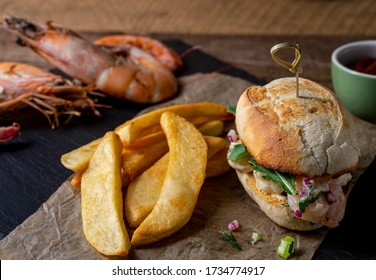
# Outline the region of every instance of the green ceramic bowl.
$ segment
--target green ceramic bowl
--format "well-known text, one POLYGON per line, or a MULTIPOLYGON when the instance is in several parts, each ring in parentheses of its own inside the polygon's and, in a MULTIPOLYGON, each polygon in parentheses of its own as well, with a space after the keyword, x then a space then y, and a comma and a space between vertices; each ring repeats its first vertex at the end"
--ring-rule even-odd
POLYGON ((359 72, 351 69, 351 65, 361 60, 369 58, 376 58, 376 40, 368 40, 349 43, 341 46, 334 50, 331 57, 331 71, 333 87, 335 92, 338 97, 348 110, 356 116, 370 122, 376 123, 376 75, 359 72))

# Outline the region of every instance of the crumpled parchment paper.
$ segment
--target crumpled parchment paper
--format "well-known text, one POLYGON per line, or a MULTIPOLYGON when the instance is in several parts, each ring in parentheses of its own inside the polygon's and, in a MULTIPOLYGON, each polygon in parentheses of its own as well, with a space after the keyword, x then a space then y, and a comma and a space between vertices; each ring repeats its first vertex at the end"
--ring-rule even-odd
MULTIPOLYGON (((327 232, 326 228, 308 232, 295 232, 280 227, 267 218, 259 208, 246 193, 238 180, 235 171, 231 171, 219 177, 207 179, 202 187, 196 207, 191 219, 184 227, 171 236, 151 245, 139 247, 133 247, 129 253, 124 259, 193 259, 197 260, 212 259, 281 259, 275 254, 281 238, 286 235, 290 235, 296 238, 296 249, 293 259, 311 259, 314 253, 324 238, 327 232), (220 237, 219 230, 227 230, 227 224, 234 219, 238 220, 241 226, 239 230, 233 234, 244 251, 238 252, 227 242, 220 237), (263 239, 252 245, 252 232, 257 232, 263 239)), ((71 186, 68 178, 58 189, 40 208, 0 242, 0 259, 78 259, 85 260, 110 258, 99 253, 88 244, 83 233, 80 206, 81 200, 80 193, 71 186)), ((214 102, 226 105, 235 104, 242 93, 251 84, 247 81, 220 74, 197 74, 180 78, 181 94, 176 99, 147 109, 152 110, 159 107, 180 103, 192 103, 204 101, 214 102)), ((358 168, 353 174, 352 186, 358 177, 372 162, 376 154, 376 125, 355 119, 357 129, 359 133, 362 156, 358 168)), ((128 233, 132 235, 130 228, 128 233)))

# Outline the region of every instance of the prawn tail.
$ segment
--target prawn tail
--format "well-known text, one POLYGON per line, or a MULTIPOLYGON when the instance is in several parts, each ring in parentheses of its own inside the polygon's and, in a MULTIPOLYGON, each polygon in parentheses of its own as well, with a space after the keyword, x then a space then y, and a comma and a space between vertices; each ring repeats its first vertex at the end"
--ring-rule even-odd
POLYGON ((14 122, 0 121, 0 143, 4 143, 9 141, 15 138, 20 135, 20 126, 18 123, 14 122))

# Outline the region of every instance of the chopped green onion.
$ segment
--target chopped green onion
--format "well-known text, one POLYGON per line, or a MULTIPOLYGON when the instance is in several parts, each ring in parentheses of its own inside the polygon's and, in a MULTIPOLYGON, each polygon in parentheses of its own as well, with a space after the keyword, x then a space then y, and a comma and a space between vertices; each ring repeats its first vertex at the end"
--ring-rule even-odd
POLYGON ((278 245, 277 253, 279 256, 286 259, 290 257, 290 256, 294 251, 295 240, 293 237, 289 236, 286 236, 282 238, 279 247, 278 245))
POLYGON ((258 241, 262 240, 262 238, 257 232, 253 232, 252 235, 252 244, 256 244, 258 241))
POLYGON ((236 105, 228 105, 227 108, 227 112, 232 113, 235 117, 236 113, 236 105))
POLYGON ((242 249, 240 245, 239 245, 235 239, 235 238, 231 232, 232 231, 220 231, 221 236, 233 246, 236 250, 241 251, 242 251, 242 249))
POLYGON ((228 159, 234 161, 239 160, 244 157, 249 156, 249 154, 247 150, 244 145, 239 143, 240 144, 236 144, 231 148, 230 148, 228 156, 228 159))

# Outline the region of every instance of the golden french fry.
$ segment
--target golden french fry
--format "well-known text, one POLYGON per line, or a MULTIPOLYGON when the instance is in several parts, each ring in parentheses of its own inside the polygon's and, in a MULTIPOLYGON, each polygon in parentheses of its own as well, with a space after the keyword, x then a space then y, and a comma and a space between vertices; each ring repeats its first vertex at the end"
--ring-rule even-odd
POLYGON ((91 159, 87 168, 82 175, 81 188, 81 206, 84 234, 89 243, 98 251, 106 255, 127 255, 131 246, 128 234, 126 230, 123 218, 123 202, 122 193, 121 158, 122 144, 119 136, 112 132, 106 133, 91 159))
POLYGON ((152 128, 155 132, 155 128, 159 126, 161 116, 165 112, 172 112, 188 120, 199 117, 200 118, 205 118, 208 120, 221 119, 219 120, 233 119, 233 115, 226 110, 226 106, 208 102, 201 102, 203 103, 185 104, 174 105, 151 111, 126 122, 122 125, 118 126, 114 131, 121 137, 122 141, 125 145, 129 145, 136 141, 144 131, 152 128))
POLYGON ((189 220, 195 207, 200 190, 205 178, 205 174, 207 158, 207 146, 202 135, 193 124, 173 113, 169 112, 164 112, 160 119, 162 128, 165 131, 170 151, 169 156, 169 162, 165 179, 157 202, 152 211, 135 231, 130 242, 134 245, 148 244, 162 239, 174 233, 186 224, 189 220))
POLYGON ((229 164, 228 163, 227 156, 228 148, 224 148, 218 152, 209 159, 208 159, 206 172, 208 178, 210 177, 214 177, 222 175, 231 170, 231 168, 229 164))
MULTIPOLYGON (((141 223, 153 209, 158 199, 166 174, 169 162, 169 152, 168 152, 152 166, 145 171, 138 177, 134 181, 129 184, 125 198, 125 213, 130 227, 134 228, 138 227, 141 223)), ((208 148, 207 153, 208 165, 211 157, 217 157, 219 152, 223 151, 227 152, 228 146, 226 140, 220 137, 206 136, 204 138, 208 148)), ((221 167, 211 167, 207 165, 207 169, 212 170, 207 176, 218 176, 221 169, 221 167)), ((227 159, 225 155, 225 166, 228 166, 227 159)), ((216 159, 212 164, 220 164, 216 159)))
POLYGON ((61 164, 62 162, 63 166, 75 172, 82 171, 86 168, 88 164, 90 159, 101 141, 101 138, 89 142, 89 143, 62 155, 61 160, 61 164))

